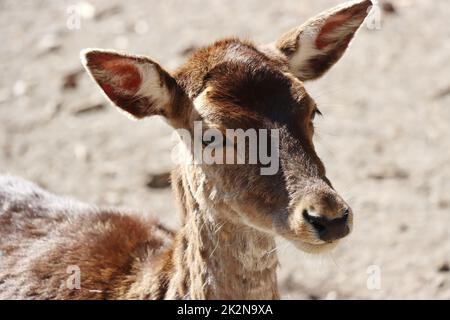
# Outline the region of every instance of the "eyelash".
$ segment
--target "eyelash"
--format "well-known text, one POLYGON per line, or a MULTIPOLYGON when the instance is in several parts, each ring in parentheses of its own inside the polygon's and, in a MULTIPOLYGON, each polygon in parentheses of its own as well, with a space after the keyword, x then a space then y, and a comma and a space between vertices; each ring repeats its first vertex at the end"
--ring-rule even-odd
POLYGON ((322 112, 318 109, 317 108, 312 112, 311 117, 311 121, 313 121, 314 120, 316 115, 323 116, 322 112))

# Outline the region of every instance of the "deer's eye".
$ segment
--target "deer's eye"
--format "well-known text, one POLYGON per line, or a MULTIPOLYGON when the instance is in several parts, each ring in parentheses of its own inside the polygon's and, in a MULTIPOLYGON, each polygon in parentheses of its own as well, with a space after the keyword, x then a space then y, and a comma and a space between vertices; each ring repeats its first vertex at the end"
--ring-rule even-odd
POLYGON ((323 115, 320 110, 316 108, 316 110, 315 108, 311 114, 311 121, 313 121, 315 119, 316 115, 322 116, 323 115))

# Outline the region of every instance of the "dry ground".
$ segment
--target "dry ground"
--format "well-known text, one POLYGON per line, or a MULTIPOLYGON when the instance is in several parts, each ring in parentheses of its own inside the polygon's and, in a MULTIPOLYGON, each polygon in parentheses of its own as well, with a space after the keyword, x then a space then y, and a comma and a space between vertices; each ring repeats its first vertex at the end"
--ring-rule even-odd
MULTIPOLYGON (((317 148, 327 167, 329 177, 353 206, 356 216, 354 233, 346 242, 330 255, 319 257, 308 256, 280 242, 280 284, 284 298, 450 298, 450 139, 450 0, 392 0, 397 12, 383 15, 381 30, 362 29, 344 58, 326 77, 307 86, 325 116, 318 121, 317 148), (376 290, 367 284, 379 272, 382 286, 376 290)), ((302 22, 307 18, 344 0, 233 0, 213 1, 185 0, 145 1, 91 0, 83 5, 81 29, 73 31, 66 26, 74 1, 2 0, 0 4, 0 171, 19 175, 36 182, 56 193, 70 195, 88 202, 139 208, 158 216, 172 226, 176 226, 174 203, 169 189, 151 189, 146 186, 149 174, 170 170, 171 129, 158 118, 137 123, 130 121, 105 103, 99 91, 84 73, 79 74, 79 50, 86 47, 114 48, 149 55, 171 70, 180 64, 191 49, 219 38, 238 35, 262 42, 272 41, 284 31, 302 22)))

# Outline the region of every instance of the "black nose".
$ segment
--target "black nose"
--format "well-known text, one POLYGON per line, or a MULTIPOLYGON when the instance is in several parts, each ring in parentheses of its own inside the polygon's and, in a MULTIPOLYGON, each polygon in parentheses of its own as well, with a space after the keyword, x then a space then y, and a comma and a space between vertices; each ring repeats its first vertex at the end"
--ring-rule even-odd
POLYGON ((346 208, 341 218, 331 219, 323 217, 310 215, 307 210, 303 210, 303 216, 306 221, 311 224, 317 233, 319 238, 325 241, 331 241, 339 239, 344 237, 349 234, 350 230, 347 223, 348 220, 349 210, 346 208))

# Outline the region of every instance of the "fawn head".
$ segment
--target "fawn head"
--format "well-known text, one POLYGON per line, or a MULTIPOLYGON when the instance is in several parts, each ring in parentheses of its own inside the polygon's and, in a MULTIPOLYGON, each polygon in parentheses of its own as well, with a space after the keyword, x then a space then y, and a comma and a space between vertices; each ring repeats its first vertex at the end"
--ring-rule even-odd
MULTIPOLYGON (((187 130, 190 134, 194 135, 194 123, 199 122, 206 128, 224 132, 228 129, 261 130, 273 133, 266 141, 272 141, 275 135, 278 143, 270 145, 271 153, 277 155, 277 171, 270 175, 261 174, 262 162, 237 164, 198 164, 189 169, 204 182, 212 184, 205 198, 214 201, 214 206, 223 206, 227 208, 228 219, 286 238, 306 252, 319 252, 331 248, 352 230, 352 210, 334 189, 326 176, 325 168, 315 151, 313 140, 315 116, 320 113, 314 101, 306 91, 302 82, 319 78, 343 55, 351 40, 370 10, 371 2, 358 0, 350 2, 325 12, 286 33, 272 44, 260 46, 236 39, 223 40, 197 51, 177 72, 170 74, 155 62, 146 57, 118 53, 113 51, 90 49, 82 51, 82 60, 87 70, 113 104, 133 117, 139 119, 155 115, 163 116, 174 128, 187 130)), ((200 149, 207 149, 209 145, 203 140, 200 149)), ((247 157, 252 146, 246 145, 247 157)), ((257 143, 256 150, 265 144, 257 143)))

